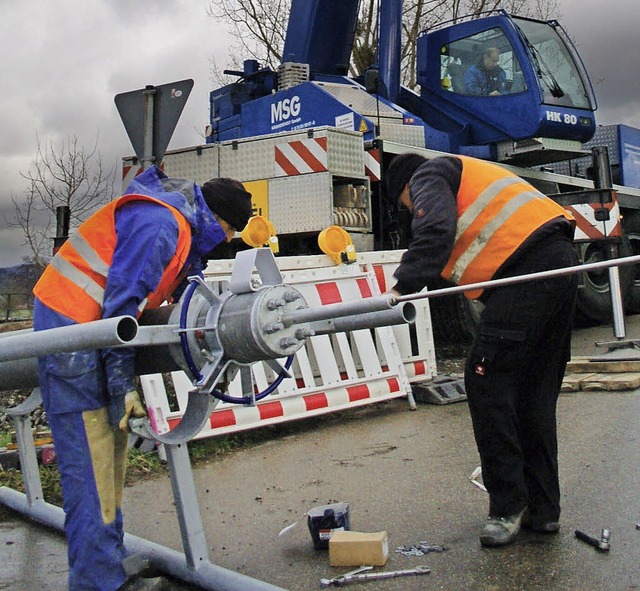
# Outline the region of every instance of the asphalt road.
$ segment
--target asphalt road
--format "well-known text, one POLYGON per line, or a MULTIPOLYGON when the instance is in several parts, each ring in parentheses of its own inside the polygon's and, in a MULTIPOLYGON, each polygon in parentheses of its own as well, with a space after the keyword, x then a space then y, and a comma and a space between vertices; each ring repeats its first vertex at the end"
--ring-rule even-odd
MULTIPOLYGON (((628 590, 640 588, 640 530, 635 528, 640 519, 640 472, 637 465, 640 454, 640 391, 623 392, 562 393, 558 407, 559 451, 563 508, 561 533, 552 537, 523 531, 515 545, 499 549, 483 549, 477 537, 487 512, 487 494, 471 484, 468 477, 479 464, 467 406, 464 402, 441 406, 419 404, 417 411, 410 411, 402 399, 305 423, 306 428, 247 450, 240 451, 194 471, 201 513, 213 563, 291 591, 320 589, 320 578, 337 576, 351 569, 329 567, 327 551, 315 551, 302 516, 314 506, 340 501, 350 502, 351 530, 369 532, 387 530, 392 553, 383 571, 429 565, 431 574, 350 585, 355 590, 539 591, 628 590), (611 551, 602 553, 574 538, 576 528, 598 537, 602 528, 611 529, 611 551), (414 545, 421 541, 447 546, 448 551, 417 557, 395 553, 395 547, 414 545), (281 528, 301 520, 286 536, 278 537, 281 528)), ((15 517, 0 523, 0 589, 58 591, 66 589, 65 543, 62 535, 15 517)), ((183 551, 168 478, 138 484, 126 490, 125 509, 127 532, 179 551, 183 551)), ((595 351, 594 342, 613 338, 610 327, 576 331, 573 349, 576 356, 595 351)), ((640 335, 640 322, 636 317, 626 323, 629 338, 640 335)), ((176 585, 177 590, 194 589, 187 585, 176 585)))

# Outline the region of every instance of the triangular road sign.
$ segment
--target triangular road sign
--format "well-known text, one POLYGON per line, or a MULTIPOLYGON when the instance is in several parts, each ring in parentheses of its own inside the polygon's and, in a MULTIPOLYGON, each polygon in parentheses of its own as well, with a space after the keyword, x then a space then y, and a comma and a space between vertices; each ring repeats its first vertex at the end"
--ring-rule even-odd
POLYGON ((116 95, 115 103, 133 147, 139 161, 144 162, 145 158, 154 158, 155 163, 160 163, 163 157, 194 83, 193 79, 189 79, 158 86, 149 85, 146 88, 116 95), (145 143, 151 141, 151 154, 145 154, 145 143), (147 122, 147 112, 153 112, 153 122, 147 122), (151 134, 151 138, 146 137, 151 134))

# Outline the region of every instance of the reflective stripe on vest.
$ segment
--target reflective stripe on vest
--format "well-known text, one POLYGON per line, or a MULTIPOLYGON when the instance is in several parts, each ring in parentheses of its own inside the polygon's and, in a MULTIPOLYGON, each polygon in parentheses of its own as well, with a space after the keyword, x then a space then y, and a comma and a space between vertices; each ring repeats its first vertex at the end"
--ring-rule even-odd
POLYGON ((178 239, 175 252, 165 269, 159 284, 154 292, 147 295, 138 306, 138 313, 142 312, 145 306, 157 307, 171 295, 181 280, 181 272, 191 247, 191 228, 187 220, 173 207, 154 198, 142 195, 126 195, 100 209, 83 223, 58 251, 34 288, 34 294, 47 306, 77 322, 85 322, 101 318, 102 305, 104 300, 104 292, 116 242, 115 225, 115 210, 124 204, 136 200, 152 201, 168 208, 173 214, 178 224, 178 239))
MULTIPOLYGON (((461 285, 490 280, 500 267, 534 231, 552 219, 564 217, 573 223, 573 218, 560 206, 545 196, 524 180, 496 165, 466 157, 459 157, 463 164, 460 186, 457 197, 458 220, 453 250, 442 275, 445 279, 461 285)), ((466 293, 467 297, 475 299, 481 295, 482 289, 466 293)))

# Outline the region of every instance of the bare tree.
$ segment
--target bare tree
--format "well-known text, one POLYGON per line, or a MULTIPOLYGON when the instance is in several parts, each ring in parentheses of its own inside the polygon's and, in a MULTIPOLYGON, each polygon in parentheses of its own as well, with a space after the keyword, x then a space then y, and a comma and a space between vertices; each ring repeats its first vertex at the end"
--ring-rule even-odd
MULTIPOLYGON (((231 32, 236 41, 229 49, 228 62, 231 69, 241 70, 243 59, 255 59, 264 66, 275 70, 280 62, 286 33, 291 0, 211 0, 207 12, 210 16, 228 24, 231 32)), ((484 13, 500 9, 516 15, 544 19, 559 18, 559 0, 405 0, 403 6, 402 80, 410 88, 416 87, 416 40, 421 32, 445 21, 457 22, 461 19, 474 18, 484 13)), ((359 21, 353 48, 350 70, 353 75, 361 74, 376 61, 377 40, 377 11, 380 0, 361 0, 359 21)), ((225 79, 217 64, 212 59, 212 79, 216 85, 224 85, 225 79)))
MULTIPOLYGON (((214 19, 221 20, 229 26, 229 31, 236 41, 228 49, 228 68, 242 71, 242 62, 247 59, 256 59, 264 66, 276 69, 281 60, 281 53, 283 49, 290 6, 290 0, 212 0, 207 10, 207 14, 214 19)), ((212 77, 217 84, 223 83, 223 74, 213 59, 212 77)))
POLYGON ((20 172, 21 176, 29 182, 29 187, 25 192, 23 199, 18 199, 15 195, 11 196, 15 212, 15 220, 7 220, 8 225, 22 230, 24 237, 24 244, 29 247, 31 254, 25 258, 25 262, 45 266, 51 257, 57 207, 66 205, 69 209, 71 227, 76 227, 101 205, 107 202, 113 197, 115 169, 105 170, 100 153, 97 151, 98 137, 92 149, 87 150, 81 146, 76 136, 68 137, 57 146, 51 141, 43 143, 37 135, 37 153, 31 169, 27 173, 20 172))

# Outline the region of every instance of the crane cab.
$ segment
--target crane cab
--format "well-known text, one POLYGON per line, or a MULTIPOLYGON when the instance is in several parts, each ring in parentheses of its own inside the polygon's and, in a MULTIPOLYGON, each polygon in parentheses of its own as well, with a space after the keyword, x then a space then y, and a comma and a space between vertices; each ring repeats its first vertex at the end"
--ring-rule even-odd
POLYGON ((467 145, 469 153, 500 160, 514 160, 520 146, 520 155, 530 152, 530 147, 536 142, 545 144, 545 161, 567 158, 565 150, 573 141, 577 147, 592 137, 595 130, 594 113, 596 103, 591 84, 581 60, 569 38, 557 21, 543 21, 511 16, 502 10, 495 15, 443 26, 422 34, 417 41, 418 63, 417 81, 420 87, 420 98, 430 106, 421 115, 425 121, 436 129, 457 136, 459 146, 446 146, 464 153, 467 145), (481 147, 491 145, 504 152, 496 154, 477 154, 481 147))

